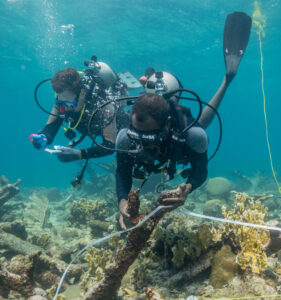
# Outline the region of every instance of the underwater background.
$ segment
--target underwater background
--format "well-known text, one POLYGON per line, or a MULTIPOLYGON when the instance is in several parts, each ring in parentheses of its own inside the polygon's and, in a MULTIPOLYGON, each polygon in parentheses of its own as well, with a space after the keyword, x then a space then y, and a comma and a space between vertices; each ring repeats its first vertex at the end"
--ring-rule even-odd
MULTIPOLYGON (((0 169, 11 181, 22 178, 24 186, 69 187, 70 179, 82 168, 78 163, 62 164, 56 157, 34 149, 29 140, 29 135, 43 128, 48 116, 37 107, 33 97, 34 89, 38 82, 53 75, 58 70, 70 66, 80 70, 84 69, 83 61, 94 55, 111 66, 117 73, 126 70, 130 72, 137 78, 143 75, 147 66, 152 66, 157 70, 165 70, 173 73, 180 79, 184 86, 197 92, 203 100, 209 101, 221 83, 225 72, 222 45, 223 28, 227 14, 236 11, 242 11, 251 16, 255 8, 253 1, 238 0, 234 1, 164 0, 143 1, 137 0, 70 1, 0 0, 0 25, 1 46, 0 50, 1 70, 0 78, 2 95, 0 124, 1 128, 0 169)), ((242 61, 237 75, 228 90, 219 111, 223 122, 223 136, 221 148, 209 166, 209 176, 226 175, 235 169, 249 175, 259 171, 271 174, 270 165, 266 142, 261 83, 259 42, 255 27, 253 26, 247 50, 242 61)), ((281 173, 280 156, 281 141, 280 136, 280 117, 281 103, 280 99, 281 41, 280 21, 281 11, 281 4, 279 0, 268 0, 259 2, 266 26, 264 27, 265 36, 262 41, 263 48, 266 102, 270 141, 274 166, 277 172, 281 173)), ((47 83, 39 94, 41 102, 49 109, 53 102, 53 95, 50 87, 47 83)), ((210 154, 216 145, 219 131, 215 120, 208 130, 210 142, 210 154)), ((68 141, 61 130, 53 145, 65 145, 68 141)), ((109 162, 115 159, 113 155, 99 160, 109 162)))
MULTIPOLYGON (((280 150, 281 146, 280 131, 281 126, 280 75, 281 32, 279 28, 281 13, 281 0, 242 1, 210 0, 152 0, 91 0, 0 0, 0 59, 1 63, 0 154, 0 300, 79 300, 83 299, 108 300, 112 299, 135 300, 170 299, 181 300, 200 299, 281 299, 281 186, 273 179, 281 180, 280 150), (54 155, 34 149, 28 137, 43 128, 48 116, 35 104, 34 91, 38 83, 67 67, 85 70, 84 61, 96 55, 99 61, 105 62, 117 73, 127 70, 137 78, 143 75, 147 66, 174 73, 185 87, 194 91, 207 103, 222 83, 225 72, 223 53, 223 32, 226 16, 235 11, 243 11, 254 18, 249 43, 235 78, 229 87, 219 109, 223 127, 221 148, 209 165, 208 179, 197 189, 190 194, 184 204, 173 212, 159 208, 165 198, 175 197, 172 189, 184 181, 179 176, 164 186, 168 191, 159 194, 160 175, 150 177, 139 194, 135 180, 128 198, 128 207, 131 217, 127 224, 132 231, 127 234, 120 234, 119 213, 115 190, 115 155, 89 161, 81 190, 74 189, 69 182, 81 171, 82 162, 62 163, 54 155), (266 135, 265 119, 268 123, 268 139, 266 135), (75 258, 73 265, 68 270, 67 265, 75 258), (271 161, 268 149, 268 140, 271 148, 271 161)), ((40 87, 38 94, 40 104, 50 112, 53 105, 54 95, 49 82, 40 87)), ((207 131, 209 139, 209 156, 215 150, 219 137, 219 124, 216 118, 207 131)), ((52 145, 65 145, 69 142, 61 128, 52 145)), ((191 107, 193 115, 197 115, 199 109, 194 103, 184 102, 191 107)), ((86 139, 77 148, 89 148, 92 142, 86 139)), ((141 88, 129 93, 135 96, 142 92, 141 88)))

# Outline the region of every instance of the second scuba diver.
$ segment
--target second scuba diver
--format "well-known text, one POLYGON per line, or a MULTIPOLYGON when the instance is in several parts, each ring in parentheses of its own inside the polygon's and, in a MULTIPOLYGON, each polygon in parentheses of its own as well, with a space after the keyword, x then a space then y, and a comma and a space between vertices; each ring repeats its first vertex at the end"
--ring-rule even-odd
MULTIPOLYGON (((84 149, 74 149, 73 147, 83 140, 88 134, 88 125, 92 112, 101 104, 106 101, 115 99, 127 95, 127 86, 109 66, 103 62, 98 62, 94 56, 88 69, 83 72, 79 72, 74 69, 69 67, 56 73, 51 80, 52 87, 55 92, 55 102, 49 118, 44 128, 37 134, 31 134, 31 142, 35 148, 44 150, 46 146, 52 143, 60 127, 63 126, 66 137, 72 140, 75 138, 75 129, 81 134, 80 138, 69 143, 67 147, 60 147, 57 154, 60 161, 65 162, 69 162, 81 159, 97 158, 111 154, 113 152, 99 147, 91 147, 84 149), (63 125, 64 121, 68 122, 68 128, 63 125)), ((106 106, 98 113, 96 118, 91 123, 91 133, 102 138, 102 144, 110 148, 114 148, 115 140, 118 130, 128 125, 128 115, 124 111, 121 105, 113 102, 106 106)))

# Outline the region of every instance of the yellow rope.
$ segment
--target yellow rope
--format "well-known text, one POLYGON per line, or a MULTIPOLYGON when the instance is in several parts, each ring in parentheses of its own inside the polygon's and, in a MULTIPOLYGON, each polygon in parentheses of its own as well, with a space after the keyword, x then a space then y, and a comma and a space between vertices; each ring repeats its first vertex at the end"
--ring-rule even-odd
POLYGON ((270 163, 273 176, 278 189, 279 193, 281 193, 281 187, 278 181, 275 170, 273 165, 273 161, 272 157, 270 144, 269 140, 268 125, 266 110, 266 102, 264 84, 264 77, 263 62, 262 41, 262 37, 265 37, 264 27, 266 22, 266 18, 262 15, 259 7, 259 3, 256 1, 254 2, 255 8, 255 10, 253 14, 253 24, 256 26, 259 39, 260 62, 261 76, 261 82, 263 101, 263 108, 265 121, 266 137, 267 146, 269 154, 270 163))
POLYGON ((262 44, 261 37, 261 33, 259 30, 258 34, 259 38, 260 49, 261 65, 260 63, 261 70, 261 74, 262 78, 261 81, 262 85, 263 103, 263 107, 265 120, 266 134, 266 138, 269 155, 271 168, 273 176, 277 186, 279 193, 281 193, 281 187, 278 181, 274 167, 272 157, 270 144, 269 139, 268 126, 266 110, 266 103, 264 85, 264 80, 263 63, 262 44))
POLYGON ((238 297, 230 298, 225 298, 227 297, 219 298, 212 298, 210 299, 223 300, 232 300, 253 299, 270 298, 281 297, 281 294, 278 294, 274 295, 269 295, 253 296, 238 297))

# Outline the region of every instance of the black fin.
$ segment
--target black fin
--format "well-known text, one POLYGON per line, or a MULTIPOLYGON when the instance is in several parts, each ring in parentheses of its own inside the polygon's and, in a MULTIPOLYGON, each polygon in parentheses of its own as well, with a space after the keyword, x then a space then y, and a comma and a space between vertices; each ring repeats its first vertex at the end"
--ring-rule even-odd
POLYGON ((236 73, 241 59, 246 49, 249 40, 252 22, 252 19, 246 14, 242 12, 235 12, 228 15, 226 19, 224 30, 223 41, 223 47, 224 55, 226 70, 226 77, 227 75, 230 82, 233 79, 236 73))

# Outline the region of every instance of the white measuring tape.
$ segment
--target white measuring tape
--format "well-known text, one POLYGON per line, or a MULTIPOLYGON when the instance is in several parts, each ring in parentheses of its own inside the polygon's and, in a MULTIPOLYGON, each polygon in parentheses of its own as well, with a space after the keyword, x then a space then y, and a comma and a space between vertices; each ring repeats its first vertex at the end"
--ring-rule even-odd
POLYGON ((53 299, 54 300, 56 300, 56 298, 59 293, 61 286, 70 267, 76 259, 78 257, 87 249, 90 247, 94 246, 103 242, 111 238, 133 230, 139 227, 143 224, 160 210, 164 207, 163 206, 159 206, 151 212, 136 225, 126 230, 116 232, 94 241, 85 246, 83 249, 78 252, 69 264, 63 274, 58 285, 55 295, 53 299))
MULTIPOLYGON (((70 267, 73 263, 84 251, 90 247, 94 246, 103 242, 111 238, 133 230, 139 227, 143 224, 160 210, 165 206, 159 206, 151 212, 136 225, 126 230, 116 232, 94 241, 85 246, 83 249, 78 252, 67 267, 62 276, 59 283, 54 298, 53 296, 53 300, 56 300, 57 295, 58 295, 63 282, 68 271, 70 267)), ((281 228, 268 226, 264 225, 250 223, 238 221, 231 220, 204 215, 187 211, 185 211, 177 209, 175 211, 189 216, 206 219, 225 223, 229 223, 239 225, 270 230, 277 231, 281 232, 281 228)))

